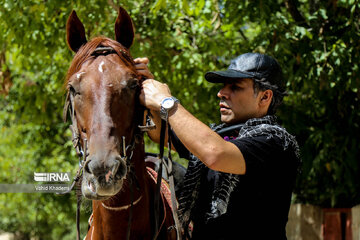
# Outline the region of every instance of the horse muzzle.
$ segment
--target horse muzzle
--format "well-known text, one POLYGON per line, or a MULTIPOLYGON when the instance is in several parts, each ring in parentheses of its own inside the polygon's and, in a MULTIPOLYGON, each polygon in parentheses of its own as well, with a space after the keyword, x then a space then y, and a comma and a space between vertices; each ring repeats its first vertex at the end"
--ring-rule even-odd
POLYGON ((84 197, 94 200, 104 200, 109 198, 117 194, 121 189, 123 185, 123 180, 127 173, 126 162, 119 157, 118 156, 101 161, 95 157, 89 156, 89 160, 84 169, 81 189, 84 197))

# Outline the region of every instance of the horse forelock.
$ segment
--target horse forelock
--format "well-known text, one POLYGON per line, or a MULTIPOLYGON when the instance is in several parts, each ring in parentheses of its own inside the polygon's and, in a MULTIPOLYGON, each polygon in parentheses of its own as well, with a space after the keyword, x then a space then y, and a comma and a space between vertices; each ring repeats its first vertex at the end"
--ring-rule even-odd
POLYGON ((65 86, 66 88, 72 75, 79 71, 83 63, 88 60, 96 57, 92 55, 96 49, 101 46, 104 47, 110 47, 115 50, 117 54, 124 63, 128 66, 130 70, 134 72, 135 75, 137 75, 137 72, 135 68, 133 59, 128 49, 126 48, 116 41, 105 37, 96 37, 81 47, 75 55, 66 75, 65 86))

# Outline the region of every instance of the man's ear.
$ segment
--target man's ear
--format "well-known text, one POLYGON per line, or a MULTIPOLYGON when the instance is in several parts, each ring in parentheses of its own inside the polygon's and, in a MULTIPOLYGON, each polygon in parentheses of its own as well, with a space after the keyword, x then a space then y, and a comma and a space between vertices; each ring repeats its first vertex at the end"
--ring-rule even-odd
POLYGON ((261 105, 259 106, 270 106, 273 96, 273 91, 269 89, 266 90, 261 92, 260 91, 261 96, 259 104, 261 105))

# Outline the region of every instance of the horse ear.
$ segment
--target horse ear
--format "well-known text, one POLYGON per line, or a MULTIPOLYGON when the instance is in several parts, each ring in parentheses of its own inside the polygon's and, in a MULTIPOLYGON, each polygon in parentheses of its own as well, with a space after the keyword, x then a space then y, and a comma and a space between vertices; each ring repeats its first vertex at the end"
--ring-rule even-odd
POLYGON ((78 17, 75 11, 73 10, 70 15, 67 21, 66 27, 67 35, 67 41, 69 48, 75 52, 77 52, 80 48, 81 46, 87 42, 85 34, 85 29, 82 23, 78 17))
POLYGON ((125 47, 129 49, 131 46, 133 42, 134 36, 134 31, 133 24, 131 18, 124 8, 120 7, 119 9, 118 16, 115 23, 115 32, 116 40, 120 43, 125 47))

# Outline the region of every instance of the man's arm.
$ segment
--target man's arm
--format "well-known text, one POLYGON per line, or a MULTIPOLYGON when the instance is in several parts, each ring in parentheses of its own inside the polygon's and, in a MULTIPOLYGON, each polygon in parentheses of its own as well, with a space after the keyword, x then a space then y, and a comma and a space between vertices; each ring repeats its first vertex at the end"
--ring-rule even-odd
MULTIPOLYGON (((218 134, 214 132, 207 126, 197 119, 191 114, 181 105, 177 103, 177 107, 169 113, 169 122, 172 128, 185 147, 202 161, 206 165, 213 170, 237 174, 245 174, 246 168, 244 158, 238 147, 233 144, 222 139, 218 134)), ((143 82, 143 88, 140 97, 141 103, 150 109, 156 111, 160 111, 160 104, 163 99, 171 96, 170 90, 167 85, 151 79, 149 79, 143 82)))

